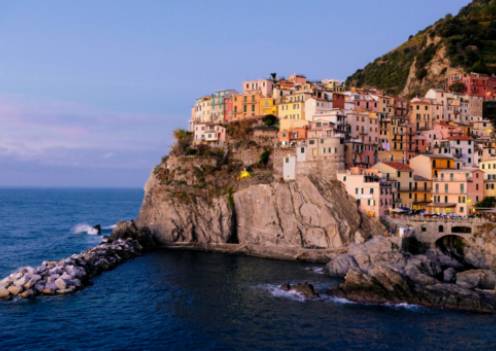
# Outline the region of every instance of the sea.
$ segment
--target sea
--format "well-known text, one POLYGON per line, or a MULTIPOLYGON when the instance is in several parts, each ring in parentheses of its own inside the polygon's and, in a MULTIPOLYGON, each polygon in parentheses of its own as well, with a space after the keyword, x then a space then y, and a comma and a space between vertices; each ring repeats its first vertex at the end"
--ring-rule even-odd
MULTIPOLYGON (((241 256, 198 252, 160 250, 131 260, 95 278, 91 286, 68 296, 39 297, 32 300, 0 301, 0 350, 304 350, 496 350, 496 316, 431 309, 406 304, 392 305, 364 305, 323 295, 327 289, 339 282, 326 276, 322 266, 241 256), (278 289, 283 282, 306 282, 314 284, 323 297, 315 300, 306 300, 278 289)), ((91 225, 101 224, 107 234, 118 220, 134 218, 137 214, 144 193, 138 189, 24 189, 0 188, 0 278, 21 266, 40 264, 42 260, 63 258, 98 244, 102 238, 91 231, 91 225)))

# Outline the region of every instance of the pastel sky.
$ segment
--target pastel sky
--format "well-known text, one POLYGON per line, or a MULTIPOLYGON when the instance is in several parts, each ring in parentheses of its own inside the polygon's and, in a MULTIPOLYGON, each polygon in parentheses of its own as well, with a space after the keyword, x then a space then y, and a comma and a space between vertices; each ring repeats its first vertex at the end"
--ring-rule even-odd
POLYGON ((470 0, 349 0, 345 1, 323 0, 295 1, 287 0, 213 1, 139 0, 90 0, 78 1, 56 0, 0 0, 0 186, 23 186, 142 187, 150 171, 170 147, 172 129, 186 127, 194 98, 222 88, 240 88, 242 80, 266 77, 271 71, 280 74, 303 73, 312 79, 329 78, 343 79, 376 57, 390 50, 418 31, 448 13, 455 13, 470 0))

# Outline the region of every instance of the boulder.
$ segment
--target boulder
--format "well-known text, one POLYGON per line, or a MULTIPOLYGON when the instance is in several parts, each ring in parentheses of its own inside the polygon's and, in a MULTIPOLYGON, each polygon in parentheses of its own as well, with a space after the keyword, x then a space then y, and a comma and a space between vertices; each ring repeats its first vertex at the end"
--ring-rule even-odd
POLYGON ((280 286, 282 290, 294 292, 304 297, 305 298, 315 298, 319 297, 319 295, 315 290, 313 285, 307 282, 303 282, 305 283, 297 283, 293 285, 287 283, 280 286))
POLYGON ((22 276, 22 277, 18 279, 13 282, 14 284, 15 285, 19 287, 23 287, 26 283, 27 281, 26 276, 22 276))
POLYGON ((451 283, 455 282, 456 276, 456 271, 453 267, 449 267, 443 271, 443 281, 447 283, 451 283))
POLYGON ((28 298, 34 296, 35 292, 31 289, 27 289, 25 290, 18 295, 23 298, 28 298))
POLYGON ((1 288, 0 286, 0 299, 5 299, 10 297, 10 291, 8 289, 4 288, 1 288))
POLYGON ((350 269, 358 268, 358 265, 355 260, 354 257, 348 254, 342 254, 337 256, 328 263, 326 267, 330 275, 338 277, 343 277, 347 274, 350 269))
POLYGON ((12 280, 8 277, 5 278, 1 280, 0 281, 0 288, 7 288, 12 284, 12 280))
POLYGON ((15 296, 19 294, 22 290, 22 287, 20 287, 16 285, 10 285, 8 289, 9 293, 15 296))
POLYGON ((67 286, 65 280, 61 278, 57 278, 54 283, 58 290, 62 290, 66 289, 67 286))
POLYGON ((466 288, 472 289, 475 288, 493 290, 496 286, 496 273, 490 270, 486 269, 471 269, 456 274, 456 284, 466 288))

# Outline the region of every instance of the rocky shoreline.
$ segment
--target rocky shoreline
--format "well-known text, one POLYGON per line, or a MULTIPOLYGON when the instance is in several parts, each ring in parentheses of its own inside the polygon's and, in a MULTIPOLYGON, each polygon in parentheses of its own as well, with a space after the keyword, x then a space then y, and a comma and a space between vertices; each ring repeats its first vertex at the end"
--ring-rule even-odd
MULTIPOLYGON (((362 243, 354 243, 336 250, 308 249, 286 247, 278 245, 269 245, 174 242, 165 245, 155 237, 147 227, 140 227, 133 221, 119 222, 110 237, 104 238, 100 244, 81 253, 56 261, 44 261, 39 267, 23 267, 0 281, 0 299, 31 298, 40 295, 58 295, 67 294, 81 289, 88 285, 93 277, 149 250, 158 248, 207 251, 254 256, 286 260, 325 263, 330 276, 343 278, 342 283, 327 291, 326 295, 345 298, 354 302, 368 304, 391 304, 406 303, 436 308, 488 313, 496 313, 496 273, 493 268, 493 247, 483 244, 496 234, 496 226, 485 228, 480 234, 474 236, 474 241, 487 249, 468 245, 461 251, 452 252, 434 248, 421 247, 421 253, 415 239, 383 236, 375 236, 362 243)), ((309 283, 293 285, 285 284, 280 289, 300 294, 307 299, 319 296, 309 283)))
POLYGON ((431 248, 420 254, 413 254, 402 249, 398 244, 396 238, 376 237, 363 244, 359 245, 351 245, 347 253, 337 256, 328 263, 327 267, 331 276, 341 277, 345 280, 337 287, 329 291, 331 295, 345 298, 358 303, 382 304, 389 303, 406 303, 438 308, 487 313, 496 313, 496 273, 483 263, 478 265, 451 256, 437 249, 431 248))
POLYGON ((56 261, 44 261, 37 267, 26 266, 19 269, 0 281, 0 299, 25 298, 31 298, 41 295, 61 295, 71 293, 81 289, 88 285, 93 277, 104 271, 109 270, 126 260, 140 255, 144 249, 138 240, 132 238, 118 239, 104 238, 100 244, 81 253, 56 261))

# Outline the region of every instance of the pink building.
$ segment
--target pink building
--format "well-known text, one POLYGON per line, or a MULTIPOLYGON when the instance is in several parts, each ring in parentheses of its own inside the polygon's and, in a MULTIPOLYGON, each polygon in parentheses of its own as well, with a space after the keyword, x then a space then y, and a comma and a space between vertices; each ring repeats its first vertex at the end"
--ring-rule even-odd
POLYGON ((360 210, 369 216, 377 218, 386 214, 393 205, 395 196, 394 192, 396 188, 394 181, 379 177, 373 170, 365 170, 358 168, 354 168, 337 174, 337 179, 343 183, 349 195, 355 199, 360 210))
POLYGON ((346 121, 350 128, 350 137, 354 139, 359 139, 365 144, 378 144, 379 142, 380 131, 379 128, 379 119, 375 113, 363 112, 352 112, 348 111, 346 114, 346 121))
POLYGON ((216 124, 195 124, 193 132, 194 132, 193 144, 197 145, 202 144, 208 144, 214 146, 221 146, 225 143, 226 139, 226 127, 216 124))
POLYGON ((465 85, 466 90, 466 94, 472 96, 477 96, 481 97, 485 99, 494 99, 496 96, 496 77, 482 74, 475 73, 463 74, 457 73, 449 74, 447 83, 449 88, 456 83, 461 83, 465 85))
POLYGON ((252 80, 243 82, 243 92, 246 93, 259 93, 264 97, 272 97, 274 85, 273 81, 268 79, 260 79, 258 80, 252 80))
POLYGON ((433 202, 429 206, 434 213, 454 213, 463 216, 471 214, 477 202, 483 200, 484 190, 484 172, 479 169, 473 168, 465 168, 461 169, 446 169, 439 172, 438 176, 433 179, 433 202))

